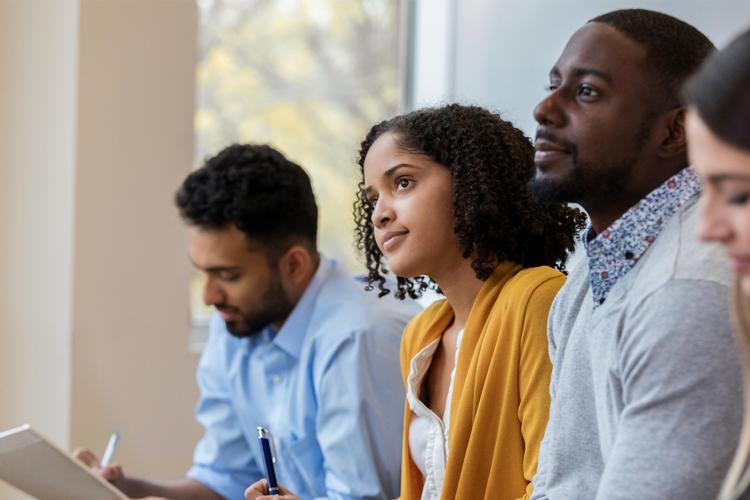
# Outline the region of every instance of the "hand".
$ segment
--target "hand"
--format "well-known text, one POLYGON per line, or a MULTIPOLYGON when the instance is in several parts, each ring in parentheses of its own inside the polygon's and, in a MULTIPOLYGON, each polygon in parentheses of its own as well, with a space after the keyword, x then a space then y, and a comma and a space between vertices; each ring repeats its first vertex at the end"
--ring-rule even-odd
POLYGON ((280 485, 279 488, 281 495, 267 495, 268 487, 266 479, 261 479, 249 487, 245 492, 245 500, 300 500, 296 495, 280 485))
POLYGON ((101 468, 99 459, 92 451, 82 448, 77 448, 72 454, 73 458, 78 460, 90 468, 103 478, 108 481, 120 490, 124 490, 123 486, 125 481, 125 476, 122 467, 118 464, 113 464, 101 468))

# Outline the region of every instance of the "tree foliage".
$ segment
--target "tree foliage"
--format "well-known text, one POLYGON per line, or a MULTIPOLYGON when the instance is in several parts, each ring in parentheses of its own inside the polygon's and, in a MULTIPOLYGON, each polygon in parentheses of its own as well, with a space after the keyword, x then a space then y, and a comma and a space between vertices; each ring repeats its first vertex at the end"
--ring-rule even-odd
POLYGON ((396 113, 400 100, 399 63, 399 0, 200 0, 201 20, 197 77, 196 147, 195 156, 198 164, 231 142, 269 143, 306 168, 311 176, 320 207, 319 242, 324 253, 337 257, 352 271, 362 271, 356 262, 352 243, 353 227, 351 206, 355 195, 355 160, 359 143, 372 124, 396 113))

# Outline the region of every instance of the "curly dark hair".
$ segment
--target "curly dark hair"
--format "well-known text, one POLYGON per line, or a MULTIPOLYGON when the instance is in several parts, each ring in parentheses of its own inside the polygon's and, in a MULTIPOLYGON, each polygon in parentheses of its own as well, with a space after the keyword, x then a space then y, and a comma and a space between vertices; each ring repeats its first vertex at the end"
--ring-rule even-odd
MULTIPOLYGON (((387 269, 375 240, 371 216, 374 208, 364 195, 364 165, 367 154, 374 142, 385 133, 393 133, 399 147, 408 152, 424 154, 450 170, 453 180, 454 232, 462 249, 464 258, 472 258, 472 266, 478 279, 486 280, 498 264, 504 261, 512 261, 527 267, 547 265, 564 271, 568 252, 574 249, 576 235, 584 225, 585 217, 580 211, 563 204, 541 204, 532 197, 526 186, 534 172, 534 149, 529 139, 509 122, 482 107, 452 104, 441 107, 417 110, 374 125, 361 144, 358 160, 361 176, 354 208, 356 247, 366 258, 368 289, 377 283, 381 296, 390 292, 385 286, 387 269)), ((396 296, 418 298, 427 289, 436 287, 429 277, 398 278, 396 296)))
POLYGON ((715 46, 704 34, 690 24, 667 14, 644 9, 620 9, 600 15, 588 21, 607 24, 645 47, 647 53, 644 69, 657 83, 656 88, 661 90, 660 97, 669 104, 675 106, 681 102, 681 88, 687 79, 697 71, 705 60, 715 51, 715 46))
POLYGON ((302 242, 312 250, 316 250, 317 228, 317 208, 309 177, 300 166, 286 158, 282 153, 267 145, 233 144, 207 160, 202 167, 188 175, 175 195, 175 202, 183 219, 189 224, 207 229, 221 229, 234 224, 249 238, 265 247, 269 255, 279 255, 295 243, 302 242))

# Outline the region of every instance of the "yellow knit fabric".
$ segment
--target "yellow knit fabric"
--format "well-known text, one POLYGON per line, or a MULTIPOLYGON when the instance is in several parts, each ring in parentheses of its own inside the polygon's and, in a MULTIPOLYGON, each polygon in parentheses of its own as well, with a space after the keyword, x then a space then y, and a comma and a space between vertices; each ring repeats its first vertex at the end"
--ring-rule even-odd
MULTIPOLYGON (((532 488, 531 481, 536 471, 539 447, 548 420, 551 366, 548 355, 547 318, 552 301, 565 280, 564 275, 546 266, 526 269, 517 264, 507 262, 498 266, 477 295, 465 328, 456 367, 450 417, 449 451, 441 499, 470 499, 505 500, 530 498, 532 488)), ((408 377, 410 360, 427 344, 440 337, 452 321, 453 311, 444 299, 432 305, 412 320, 405 329, 401 350, 401 367, 404 380, 408 377)), ((407 403, 405 411, 403 443, 401 496, 402 500, 420 500, 424 478, 411 458, 408 433, 412 414, 407 403)))

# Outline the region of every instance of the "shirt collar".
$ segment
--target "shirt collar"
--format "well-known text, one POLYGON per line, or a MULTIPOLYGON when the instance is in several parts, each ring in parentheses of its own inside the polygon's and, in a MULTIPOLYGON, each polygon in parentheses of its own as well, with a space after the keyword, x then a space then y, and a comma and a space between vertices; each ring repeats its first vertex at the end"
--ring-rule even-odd
POLYGON ((690 199, 700 193, 701 187, 700 179, 691 167, 687 167, 673 176, 642 199, 600 234, 590 239, 588 236, 594 234, 590 224, 584 232, 583 242, 589 261, 589 276, 595 308, 604 303, 613 285, 630 270, 656 239, 667 221, 690 199))
POLYGON ((272 342, 296 359, 299 357, 305 336, 307 332, 317 298, 322 286, 336 266, 335 261, 325 259, 321 257, 318 269, 294 308, 280 329, 273 338, 272 342))

